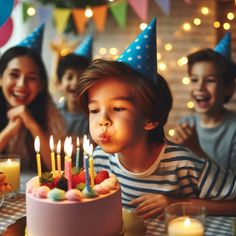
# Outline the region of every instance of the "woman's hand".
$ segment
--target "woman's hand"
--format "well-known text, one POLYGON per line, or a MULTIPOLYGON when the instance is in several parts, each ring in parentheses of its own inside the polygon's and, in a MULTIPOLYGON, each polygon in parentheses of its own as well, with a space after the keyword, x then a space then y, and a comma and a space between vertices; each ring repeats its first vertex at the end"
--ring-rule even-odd
POLYGON ((174 199, 161 194, 145 194, 135 199, 130 202, 130 205, 135 206, 136 206, 134 213, 138 216, 142 217, 144 219, 152 218, 157 217, 164 213, 164 210, 167 206, 175 201, 174 199))
POLYGON ((9 137, 13 137, 13 136, 17 135, 23 124, 21 119, 20 118, 16 118, 14 119, 10 119, 6 127, 5 126, 5 130, 9 135, 9 137))
POLYGON ((7 114, 7 115, 10 120, 13 119, 13 120, 17 118, 20 118, 27 129, 30 129, 30 127, 33 121, 35 124, 35 121, 31 114, 25 105, 21 105, 16 107, 15 107, 9 110, 7 114))

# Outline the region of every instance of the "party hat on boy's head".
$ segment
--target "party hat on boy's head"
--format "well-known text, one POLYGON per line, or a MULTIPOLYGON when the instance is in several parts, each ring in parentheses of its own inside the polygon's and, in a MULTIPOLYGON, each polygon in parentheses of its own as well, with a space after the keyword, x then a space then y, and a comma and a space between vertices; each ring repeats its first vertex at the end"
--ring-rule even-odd
POLYGON ((18 44, 17 46, 21 46, 35 49, 37 52, 41 53, 42 45, 43 36, 45 25, 46 24, 43 24, 37 28, 29 35, 18 44))
POLYGON ((92 61, 93 53, 93 39, 92 35, 88 35, 82 42, 79 46, 73 53, 79 56, 85 57, 90 63, 92 61))
POLYGON ((145 29, 142 33, 140 33, 137 37, 125 50, 117 60, 126 64, 146 77, 154 81, 156 80, 157 68, 156 45, 156 18, 154 18, 151 22, 145 29))
POLYGON ((231 36, 230 32, 227 32, 224 37, 220 40, 218 44, 215 46, 214 51, 218 52, 220 54, 227 59, 231 60, 231 36))

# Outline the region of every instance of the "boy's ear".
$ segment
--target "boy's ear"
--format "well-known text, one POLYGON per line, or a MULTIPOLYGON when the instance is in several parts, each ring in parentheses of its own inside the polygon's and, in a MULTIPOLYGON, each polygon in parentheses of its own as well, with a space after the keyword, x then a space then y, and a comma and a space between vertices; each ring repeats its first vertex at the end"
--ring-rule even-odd
POLYGON ((147 120, 145 126, 144 124, 144 129, 147 131, 149 131, 155 128, 159 125, 159 122, 157 121, 153 122, 155 121, 151 121, 147 120))

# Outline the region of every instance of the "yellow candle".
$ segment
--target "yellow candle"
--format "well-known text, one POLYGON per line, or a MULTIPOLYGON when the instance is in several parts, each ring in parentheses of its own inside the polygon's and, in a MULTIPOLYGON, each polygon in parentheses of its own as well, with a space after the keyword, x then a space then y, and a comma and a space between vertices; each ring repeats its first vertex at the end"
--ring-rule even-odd
POLYGON ((3 159, 0 163, 0 172, 2 172, 6 175, 7 181, 8 183, 12 185, 13 191, 15 192, 19 191, 20 183, 20 160, 18 159, 3 159))
POLYGON ((92 156, 90 156, 89 161, 89 171, 91 183, 91 187, 94 187, 94 167, 93 160, 92 156))
POLYGON ((53 177, 55 177, 55 159, 54 146, 54 142, 52 134, 50 137, 50 141, 49 145, 50 143, 51 157, 51 165, 52 169, 53 177))
POLYGON ((38 135, 35 139, 34 145, 36 153, 37 153, 36 155, 36 159, 37 167, 38 175, 40 178, 42 174, 41 163, 39 151, 40 151, 40 141, 38 135))
POLYGON ((196 219, 191 218, 184 216, 186 217, 179 217, 169 222, 168 227, 168 236, 204 236, 204 228, 201 222, 196 219))
POLYGON ((57 144, 57 162, 58 176, 61 176, 61 158, 60 154, 61 150, 61 140, 59 140, 57 144))

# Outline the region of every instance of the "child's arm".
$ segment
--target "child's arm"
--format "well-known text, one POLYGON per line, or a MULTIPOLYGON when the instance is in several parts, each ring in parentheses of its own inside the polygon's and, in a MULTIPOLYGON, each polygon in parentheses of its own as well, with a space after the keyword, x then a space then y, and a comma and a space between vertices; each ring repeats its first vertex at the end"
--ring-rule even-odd
POLYGON ((48 170, 49 169, 51 168, 51 164, 50 160, 50 156, 49 139, 49 135, 44 131, 41 128, 32 116, 26 107, 22 105, 11 109, 8 113, 8 116, 10 119, 16 117, 20 117, 25 127, 29 130, 35 140, 36 136, 39 136, 40 142, 40 151, 42 159, 48 170))

